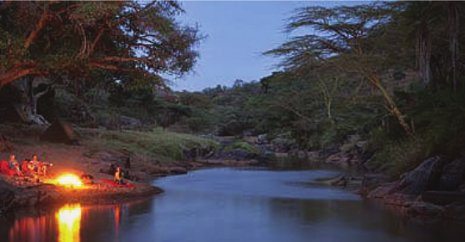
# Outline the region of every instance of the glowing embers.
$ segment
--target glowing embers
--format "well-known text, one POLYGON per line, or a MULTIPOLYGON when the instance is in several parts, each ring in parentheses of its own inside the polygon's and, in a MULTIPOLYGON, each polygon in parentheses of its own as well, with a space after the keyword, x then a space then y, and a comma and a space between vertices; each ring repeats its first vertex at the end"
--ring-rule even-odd
POLYGON ((83 187, 83 183, 80 178, 76 175, 71 173, 66 173, 59 176, 52 181, 53 184, 66 187, 73 188, 81 188, 83 187))
POLYGON ((58 228, 58 242, 80 242, 80 227, 82 211, 80 204, 68 204, 59 209, 59 210, 55 215, 57 220, 58 228))

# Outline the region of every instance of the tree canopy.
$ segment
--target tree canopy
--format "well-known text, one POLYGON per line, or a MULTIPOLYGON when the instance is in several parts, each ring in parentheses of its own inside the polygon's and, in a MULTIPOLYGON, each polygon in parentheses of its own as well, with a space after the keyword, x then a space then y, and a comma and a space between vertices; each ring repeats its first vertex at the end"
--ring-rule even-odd
POLYGON ((152 1, 148 2, 128 1, 106 2, 14 2, 6 1, 0 3, 0 84, 4 85, 28 76, 58 76, 73 80, 84 77, 96 70, 103 70, 115 76, 131 74, 131 80, 150 80, 162 84, 160 73, 182 74, 188 72, 192 67, 198 55, 194 48, 199 39, 198 32, 195 27, 181 25, 175 21, 175 16, 183 11, 176 1, 152 1))

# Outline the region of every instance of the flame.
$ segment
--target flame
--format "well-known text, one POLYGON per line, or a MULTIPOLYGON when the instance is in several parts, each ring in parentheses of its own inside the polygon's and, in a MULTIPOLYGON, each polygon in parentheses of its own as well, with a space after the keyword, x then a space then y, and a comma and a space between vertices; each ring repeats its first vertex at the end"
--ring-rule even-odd
POLYGON ((54 180, 54 184, 55 184, 67 187, 80 188, 84 185, 83 184, 81 180, 77 175, 69 173, 68 173, 61 175, 54 180))
POLYGON ((80 242, 80 230, 81 216, 82 212, 80 204, 68 204, 59 209, 55 216, 57 220, 58 226, 58 236, 59 234, 58 242, 80 242))

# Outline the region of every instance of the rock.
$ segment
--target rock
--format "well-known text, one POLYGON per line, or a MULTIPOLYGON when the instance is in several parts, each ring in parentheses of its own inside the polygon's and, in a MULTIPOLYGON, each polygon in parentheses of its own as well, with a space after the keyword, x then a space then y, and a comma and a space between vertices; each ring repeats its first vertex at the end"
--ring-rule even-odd
POLYGON ((423 201, 428 202, 439 205, 445 205, 450 204, 456 202, 465 202, 465 193, 461 192, 451 191, 427 191, 423 193, 422 193, 421 197, 423 201))
POLYGON ((407 211, 407 214, 411 216, 421 216, 434 217, 438 217, 442 215, 445 209, 441 206, 425 202, 420 201, 416 201, 411 203, 407 211))
POLYGON ((386 183, 379 186, 374 189, 370 192, 368 193, 367 197, 369 198, 378 199, 382 199, 393 193, 397 191, 398 182, 393 182, 391 183, 386 183))
POLYGON ((441 176, 439 180, 439 187, 438 185, 439 190, 444 190, 449 191, 456 190, 460 185, 463 181, 463 180, 465 173, 465 158, 460 158, 462 159, 457 159, 450 162, 444 166, 441 176))
POLYGON ((271 141, 271 145, 272 143, 275 152, 289 152, 290 149, 295 145, 295 141, 292 140, 287 138, 279 137, 272 140, 271 141))
POLYGON ((359 141, 357 142, 356 142, 355 146, 360 149, 364 149, 368 142, 369 141, 359 141))
POLYGON ((419 194, 428 189, 432 187, 438 180, 440 176, 442 169, 442 163, 440 158, 436 156, 427 159, 412 171, 406 173, 400 181, 398 189, 402 192, 408 194, 419 194))
POLYGON ((304 160, 308 158, 308 156, 307 151, 303 150, 295 149, 288 151, 288 156, 301 160, 304 160))
POLYGON ((183 167, 173 167, 169 168, 169 173, 172 174, 185 174, 187 173, 187 169, 183 167))
POLYGON ((380 185, 389 181, 389 177, 383 174, 367 174, 363 176, 361 185, 360 192, 362 195, 366 195, 371 191, 380 185))
POLYGON ((244 160, 253 159, 258 155, 254 153, 251 153, 242 149, 233 149, 233 150, 226 152, 226 156, 230 158, 231 159, 240 160, 244 160))
POLYGON ((46 141, 57 143, 74 144, 78 143, 77 137, 74 131, 74 130, 70 124, 64 121, 58 119, 53 122, 51 126, 45 130, 45 131, 40 137, 41 140, 46 141))
POLYGON ((448 205, 444 207, 445 210, 443 214, 445 218, 447 218, 461 221, 465 221, 465 202, 457 202, 448 205))
POLYGON ((124 129, 136 129, 141 128, 143 124, 142 123, 140 120, 132 117, 122 115, 121 114, 119 118, 120 120, 120 127, 124 129))
POLYGON ((335 165, 339 167, 346 168, 350 167, 351 165, 351 163, 350 162, 352 157, 348 154, 342 152, 338 152, 338 153, 330 155, 326 160, 325 162, 329 164, 335 165))
POLYGON ((339 146, 337 145, 333 145, 326 147, 320 150, 320 156, 323 157, 327 157, 337 153, 340 152, 339 146))
POLYGON ((266 134, 261 134, 257 136, 257 143, 260 144, 266 144, 268 143, 268 139, 266 134))

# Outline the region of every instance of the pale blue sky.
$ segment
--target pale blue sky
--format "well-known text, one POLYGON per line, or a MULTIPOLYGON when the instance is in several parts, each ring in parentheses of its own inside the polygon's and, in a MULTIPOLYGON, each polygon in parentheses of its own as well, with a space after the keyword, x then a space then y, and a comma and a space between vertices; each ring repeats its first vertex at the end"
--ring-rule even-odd
POLYGON ((171 87, 175 90, 183 90, 196 91, 219 84, 229 86, 237 79, 241 79, 245 81, 257 80, 271 73, 278 61, 274 58, 262 56, 261 53, 277 46, 289 37, 282 31, 286 20, 296 8, 309 5, 333 6, 339 4, 355 4, 355 2, 327 2, 267 1, 186 1, 181 3, 186 12, 179 19, 182 23, 198 24, 201 33, 207 36, 198 46, 200 57, 192 73, 185 76, 181 79, 176 79, 171 87))

